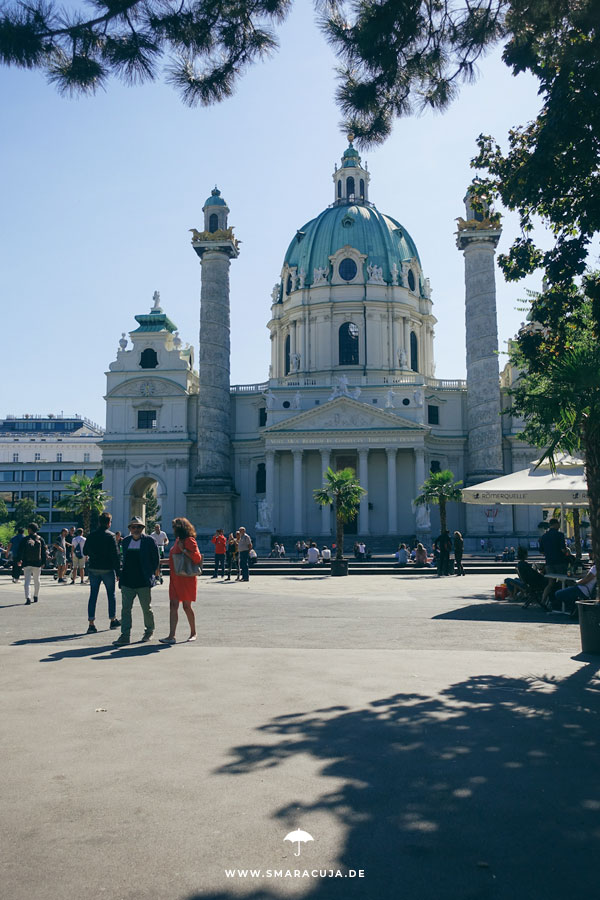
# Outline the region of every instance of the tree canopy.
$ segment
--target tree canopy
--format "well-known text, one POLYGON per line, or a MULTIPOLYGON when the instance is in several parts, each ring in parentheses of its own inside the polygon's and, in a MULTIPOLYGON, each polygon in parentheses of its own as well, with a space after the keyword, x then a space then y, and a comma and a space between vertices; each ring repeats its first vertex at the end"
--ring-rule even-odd
POLYGON ((415 505, 421 505, 432 504, 439 505, 441 529, 444 532, 447 528, 447 522, 446 507, 448 502, 461 502, 462 494, 460 487, 463 481, 455 482, 453 472, 449 470, 443 470, 438 472, 432 472, 421 486, 421 492, 414 500, 415 505))
POLYGON ((355 471, 350 467, 335 471, 329 466, 324 474, 325 481, 323 487, 312 491, 315 500, 320 506, 333 505, 336 519, 336 559, 341 559, 343 555, 343 544, 344 524, 351 521, 356 515, 359 507, 361 498, 366 492, 359 483, 355 471))
POLYGON ((100 470, 91 478, 84 475, 74 474, 71 478, 68 489, 71 493, 65 495, 56 505, 62 509, 68 511, 81 518, 82 523, 85 534, 89 534, 93 515, 101 513, 104 509, 107 502, 110 498, 107 492, 102 489, 102 471, 100 470))

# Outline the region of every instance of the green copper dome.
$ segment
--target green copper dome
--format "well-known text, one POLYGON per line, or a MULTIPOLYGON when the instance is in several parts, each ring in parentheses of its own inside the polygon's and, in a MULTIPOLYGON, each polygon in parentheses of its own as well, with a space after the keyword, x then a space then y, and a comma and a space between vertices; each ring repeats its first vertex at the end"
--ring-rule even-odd
POLYGON ((404 227, 394 219, 381 213, 373 205, 359 204, 339 204, 327 209, 300 229, 288 247, 284 262, 289 267, 296 267, 298 273, 304 268, 306 286, 312 285, 314 268, 325 267, 331 272, 329 257, 348 244, 366 256, 364 276, 366 281, 366 265, 381 266, 385 283, 392 284, 392 267, 394 263, 401 274, 403 261, 414 258, 420 263, 418 252, 412 239, 404 227))
POLYGON ((210 197, 206 200, 203 208, 210 206, 226 206, 227 204, 221 196, 219 190, 215 187, 212 191, 210 197))

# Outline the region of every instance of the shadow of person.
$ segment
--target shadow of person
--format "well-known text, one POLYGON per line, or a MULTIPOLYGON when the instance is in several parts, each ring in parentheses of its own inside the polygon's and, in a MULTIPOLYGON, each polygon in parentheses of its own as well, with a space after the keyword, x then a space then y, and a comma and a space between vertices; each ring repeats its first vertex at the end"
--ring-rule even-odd
POLYGON ((17 641, 12 642, 11 646, 17 646, 32 645, 50 643, 56 643, 75 640, 85 636, 85 632, 80 632, 67 635, 52 636, 41 638, 22 639, 17 641))
POLYGON ((74 659, 90 657, 96 660, 112 660, 140 656, 146 656, 169 648, 160 644, 148 643, 127 645, 120 647, 115 647, 112 643, 108 645, 78 648, 72 650, 58 651, 39 661, 42 662, 56 662, 67 659, 74 659))

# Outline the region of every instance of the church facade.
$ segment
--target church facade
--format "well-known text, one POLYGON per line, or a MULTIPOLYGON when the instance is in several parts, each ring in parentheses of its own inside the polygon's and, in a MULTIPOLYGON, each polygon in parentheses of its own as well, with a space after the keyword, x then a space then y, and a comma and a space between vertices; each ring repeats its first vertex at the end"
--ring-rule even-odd
MULTIPOLYGON (((194 353, 161 307, 158 293, 148 314, 134 316, 139 326, 124 336, 107 375, 107 429, 102 443, 103 467, 116 527, 126 526, 130 514, 143 515, 147 489, 156 490, 167 530, 173 516, 185 514, 194 522, 201 540, 208 541, 216 527, 246 526, 262 550, 276 537, 289 541, 302 537, 328 544, 334 532, 332 510, 316 506, 313 496, 326 468, 354 467, 365 490, 357 519, 347 530, 373 546, 393 548, 399 540, 417 537, 428 542, 438 533, 437 511, 415 506, 413 502, 430 471, 449 469, 467 486, 526 466, 534 455, 517 437, 518 424, 500 413, 504 402, 498 367, 494 252, 501 232, 496 220, 476 215, 466 200, 466 217, 458 220, 457 246, 465 257, 466 381, 435 378, 434 316, 430 285, 411 235, 396 219, 380 212, 369 199, 370 175, 351 141, 333 175, 333 202, 292 236, 271 300, 270 319, 271 362, 267 379, 261 384, 230 386, 229 268, 240 252, 225 201, 216 188, 203 206, 204 229, 192 231, 192 246, 202 264, 198 371, 194 370, 194 353)), ((449 504, 449 526, 466 534, 467 546, 484 536, 535 535, 540 513, 537 509, 500 507, 493 510, 449 504)))

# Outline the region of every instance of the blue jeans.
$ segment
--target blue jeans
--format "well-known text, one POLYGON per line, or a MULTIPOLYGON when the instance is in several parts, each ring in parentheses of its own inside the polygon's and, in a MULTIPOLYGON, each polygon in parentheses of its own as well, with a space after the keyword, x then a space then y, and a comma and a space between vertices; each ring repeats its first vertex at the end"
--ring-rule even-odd
POLYGON ((587 598, 583 591, 578 586, 574 585, 560 590, 555 593, 555 599, 558 604, 564 604, 566 610, 570 613, 574 611, 576 602, 586 600, 587 598))
POLYGON ((220 570, 222 577, 225 577, 225 554, 215 554, 214 560, 215 560, 214 577, 218 577, 218 576, 220 570))
POLYGON ((90 586, 90 594, 88 604, 88 619, 91 620, 95 619, 96 607, 100 586, 103 582, 107 592, 109 617, 111 620, 116 618, 116 598, 115 591, 116 579, 114 570, 90 570, 89 574, 90 586))

